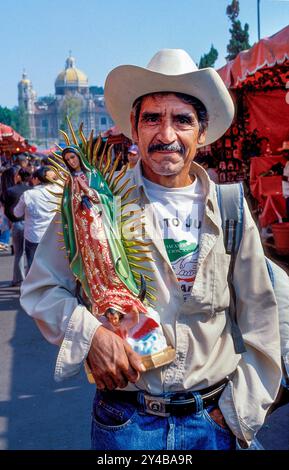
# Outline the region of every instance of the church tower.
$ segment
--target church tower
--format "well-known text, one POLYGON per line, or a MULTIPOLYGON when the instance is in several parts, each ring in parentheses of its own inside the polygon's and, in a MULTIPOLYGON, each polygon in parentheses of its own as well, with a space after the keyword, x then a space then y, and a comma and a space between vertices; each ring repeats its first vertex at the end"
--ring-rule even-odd
POLYGON ((30 131, 30 138, 34 139, 36 136, 35 121, 34 117, 36 97, 36 93, 33 88, 31 81, 28 79, 26 71, 24 69, 22 76, 22 78, 18 84, 18 103, 20 110, 22 109, 26 114, 27 112, 28 123, 30 131))
POLYGON ((34 90, 33 89, 31 81, 28 79, 27 74, 25 71, 23 71, 22 78, 18 84, 18 101, 19 107, 23 106, 26 112, 31 113, 35 112, 34 111, 34 106, 36 99, 36 94, 34 90))

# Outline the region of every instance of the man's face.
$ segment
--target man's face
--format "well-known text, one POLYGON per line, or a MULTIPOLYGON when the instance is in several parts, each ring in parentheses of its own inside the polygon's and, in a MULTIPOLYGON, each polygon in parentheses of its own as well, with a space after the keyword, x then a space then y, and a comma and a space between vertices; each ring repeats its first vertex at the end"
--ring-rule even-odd
POLYGON ((65 152, 64 158, 65 162, 67 162, 70 168, 75 171, 79 171, 81 170, 79 157, 73 152, 67 152, 66 154, 65 152))
POLYGON ((34 186, 35 186, 40 184, 40 179, 39 181, 38 177, 32 176, 31 179, 31 185, 34 186))
POLYGON ((136 164, 138 160, 139 156, 138 157, 138 153, 133 153, 129 152, 127 158, 128 158, 128 162, 131 164, 136 164))
POLYGON ((21 159, 19 162, 20 167, 22 168, 26 168, 28 166, 28 162, 27 159, 21 159))
POLYGON ((196 111, 192 105, 186 103, 173 94, 168 94, 164 95, 150 95, 143 98, 141 106, 138 128, 135 129, 133 112, 131 118, 133 139, 138 145, 145 174, 153 174, 161 176, 173 176, 189 172, 190 164, 196 153, 197 143, 204 143, 205 137, 205 133, 199 135, 199 125, 196 111))
POLYGON ((57 177, 56 173, 52 170, 48 170, 46 174, 46 177, 51 180, 56 181, 57 181, 57 177))

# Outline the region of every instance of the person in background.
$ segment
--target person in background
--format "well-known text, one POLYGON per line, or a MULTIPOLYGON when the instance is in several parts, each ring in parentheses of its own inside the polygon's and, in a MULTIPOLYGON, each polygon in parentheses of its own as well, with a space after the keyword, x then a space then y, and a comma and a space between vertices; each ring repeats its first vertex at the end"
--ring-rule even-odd
POLYGON ((18 160, 18 164, 19 164, 21 168, 27 168, 29 163, 27 155, 23 154, 19 154, 21 155, 18 155, 17 160, 18 160))
POLYGON ((2 174, 1 179, 1 187, 0 202, 2 205, 2 212, 1 221, 2 219, 1 228, 0 240, 2 249, 9 250, 9 245, 11 233, 11 223, 9 219, 6 214, 7 194, 8 189, 15 185, 15 177, 19 170, 19 167, 15 166, 12 166, 5 169, 2 174))
POLYGON ((31 265, 38 245, 42 238, 54 215, 53 209, 56 209, 57 197, 52 195, 50 191, 59 192, 59 187, 51 183, 47 178, 47 173, 51 171, 49 167, 43 167, 36 171, 38 180, 40 181, 40 184, 23 193, 13 211, 15 216, 19 218, 24 217, 25 223, 24 227, 25 253, 27 258, 28 272, 31 265))
POLYGON ((7 251, 9 250, 10 232, 10 226, 8 218, 5 215, 4 211, 4 207, 1 201, 0 202, 0 251, 7 251))
POLYGON ((29 183, 31 187, 37 186, 41 184, 41 182, 39 178, 39 176, 41 173, 40 169, 43 167, 41 167, 34 171, 33 172, 31 176, 30 181, 29 183))
POLYGON ((283 195, 286 201, 287 220, 289 223, 289 141, 284 141, 282 147, 278 149, 286 160, 286 163, 283 170, 282 181, 282 189, 283 195))
POLYGON ((220 183, 219 179, 219 175, 214 165, 213 160, 210 156, 197 156, 195 160, 198 163, 205 169, 208 174, 210 178, 214 183, 218 184, 220 183))
POLYGON ((136 164, 139 158, 139 154, 138 147, 135 143, 128 148, 128 154, 127 156, 129 168, 132 169, 136 164))
POLYGON ((42 167, 45 167, 49 165, 49 161, 47 156, 46 156, 44 157, 43 157, 40 163, 41 168, 42 167))
POLYGON ((28 171, 28 167, 24 168, 21 168, 15 173, 14 178, 15 185, 8 189, 6 194, 5 213, 12 224, 12 239, 14 254, 15 255, 14 259, 13 278, 11 284, 12 287, 16 287, 20 286, 25 276, 24 265, 24 216, 19 218, 15 217, 13 210, 23 193, 29 189, 30 172, 28 171))

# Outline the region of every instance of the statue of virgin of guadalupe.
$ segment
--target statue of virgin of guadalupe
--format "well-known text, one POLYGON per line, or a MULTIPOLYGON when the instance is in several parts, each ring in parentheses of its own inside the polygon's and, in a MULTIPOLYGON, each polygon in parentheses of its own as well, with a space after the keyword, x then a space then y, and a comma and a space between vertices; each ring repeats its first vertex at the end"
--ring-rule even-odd
MULTIPOLYGON (((82 141, 80 145, 69 122, 74 144, 70 142, 68 135, 64 133, 67 145, 64 149, 53 154, 59 163, 54 161, 52 165, 64 183, 63 195, 60 205, 65 246, 71 269, 77 282, 77 295, 80 301, 107 327, 127 341, 135 351, 139 353, 147 369, 164 365, 172 361, 175 355, 174 349, 167 344, 156 310, 152 308, 146 298, 147 292, 145 277, 140 273, 138 286, 128 260, 130 247, 123 244, 118 221, 118 200, 117 196, 120 192, 119 183, 126 174, 125 166, 113 181, 113 179, 120 155, 111 164, 112 148, 106 152, 106 144, 100 136, 95 142, 91 136, 87 142, 80 127, 79 132, 82 141)), ((141 249, 145 254, 144 259, 148 259, 146 247, 150 244, 143 241, 141 249)), ((126 199, 131 191, 136 188, 130 187, 122 197, 126 199)), ((128 181, 121 185, 122 190, 128 181)))

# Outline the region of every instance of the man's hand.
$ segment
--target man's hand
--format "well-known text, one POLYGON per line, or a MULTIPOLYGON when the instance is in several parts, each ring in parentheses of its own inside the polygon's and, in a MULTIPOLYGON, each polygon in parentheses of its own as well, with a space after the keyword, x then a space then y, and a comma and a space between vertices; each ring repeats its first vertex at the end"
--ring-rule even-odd
POLYGON ((95 332, 87 359, 90 368, 98 389, 107 389, 112 390, 116 388, 124 388, 130 382, 134 383, 138 381, 140 376, 140 372, 144 372, 146 370, 142 363, 138 354, 134 352, 127 342, 123 340, 118 336, 104 327, 100 326, 95 332))

